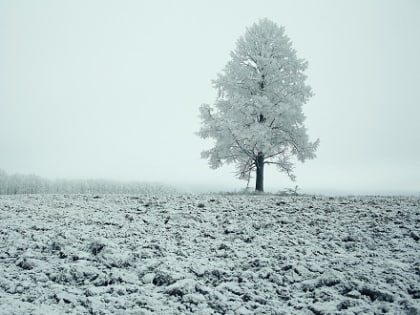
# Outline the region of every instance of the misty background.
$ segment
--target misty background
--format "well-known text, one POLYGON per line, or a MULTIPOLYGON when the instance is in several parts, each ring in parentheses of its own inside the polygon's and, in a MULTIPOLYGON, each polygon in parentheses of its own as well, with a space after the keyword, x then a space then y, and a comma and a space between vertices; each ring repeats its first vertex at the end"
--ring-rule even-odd
POLYGON ((313 140, 321 138, 316 159, 296 166, 297 181, 293 183, 274 167, 267 167, 265 177, 267 190, 276 191, 297 185, 305 192, 330 193, 420 193, 420 60, 420 2, 415 0, 393 1, 228 1, 12 1, 0 0, 0 168, 9 173, 36 174, 50 179, 61 178, 76 179, 101 178, 165 183, 194 191, 243 189, 247 183, 234 178, 234 165, 212 170, 200 156, 201 151, 211 147, 213 141, 204 141, 195 135, 200 126, 198 110, 200 103, 213 103, 217 95, 211 84, 228 61, 238 39, 252 23, 266 17, 285 27, 299 58, 309 61, 308 82, 316 95, 304 106, 309 137, 313 140))

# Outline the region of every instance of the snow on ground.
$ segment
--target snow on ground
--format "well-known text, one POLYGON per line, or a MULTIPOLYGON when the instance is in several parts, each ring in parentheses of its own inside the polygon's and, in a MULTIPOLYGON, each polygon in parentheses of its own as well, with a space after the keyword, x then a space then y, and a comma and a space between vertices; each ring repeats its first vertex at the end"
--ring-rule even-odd
POLYGON ((269 195, 154 195, 134 196, 112 195, 91 196, 61 195, 0 196, 0 314, 266 314, 420 314, 420 232, 420 198, 403 197, 357 197, 335 198, 302 196, 284 197, 269 195))

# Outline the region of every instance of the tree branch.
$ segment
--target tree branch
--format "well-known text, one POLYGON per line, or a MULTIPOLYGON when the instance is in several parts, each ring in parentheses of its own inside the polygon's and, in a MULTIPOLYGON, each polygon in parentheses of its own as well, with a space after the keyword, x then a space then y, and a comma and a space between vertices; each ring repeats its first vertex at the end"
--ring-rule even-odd
POLYGON ((286 173, 293 182, 295 179, 295 175, 291 172, 294 170, 290 167, 287 167, 283 165, 285 164, 278 162, 266 162, 266 164, 271 164, 278 165, 282 170, 286 172, 286 173))

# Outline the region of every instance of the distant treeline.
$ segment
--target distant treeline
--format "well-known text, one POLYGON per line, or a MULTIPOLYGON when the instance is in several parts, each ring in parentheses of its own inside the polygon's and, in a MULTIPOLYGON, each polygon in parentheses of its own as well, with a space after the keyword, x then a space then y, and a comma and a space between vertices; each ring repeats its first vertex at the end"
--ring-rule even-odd
POLYGON ((9 175, 4 171, 0 169, 0 195, 27 194, 139 194, 163 192, 175 192, 175 189, 165 185, 136 182, 124 182, 108 180, 70 180, 64 179, 52 180, 46 179, 36 175, 25 175, 17 174, 9 175))

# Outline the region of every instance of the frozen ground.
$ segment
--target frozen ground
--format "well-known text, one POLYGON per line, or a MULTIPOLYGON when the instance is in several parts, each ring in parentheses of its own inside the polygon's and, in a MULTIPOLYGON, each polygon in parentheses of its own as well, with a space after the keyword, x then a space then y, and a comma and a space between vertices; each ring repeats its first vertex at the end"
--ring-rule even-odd
POLYGON ((0 196, 0 314, 300 314, 420 314, 420 198, 351 197, 345 198, 224 195, 96 196, 30 195, 26 196, 0 196))

